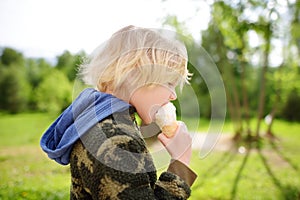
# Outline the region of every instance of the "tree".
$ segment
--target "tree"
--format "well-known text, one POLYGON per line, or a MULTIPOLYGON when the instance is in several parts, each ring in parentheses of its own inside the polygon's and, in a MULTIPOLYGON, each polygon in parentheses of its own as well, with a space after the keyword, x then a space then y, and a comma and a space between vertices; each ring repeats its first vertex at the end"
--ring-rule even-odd
POLYGON ((4 48, 4 49, 0 58, 0 109, 8 111, 12 113, 15 113, 23 111, 27 108, 28 98, 30 94, 30 84, 28 83, 24 66, 24 60, 23 55, 19 52, 11 48, 4 48))
POLYGON ((10 64, 10 67, 1 70, 0 91, 0 96, 1 96, 0 100, 1 104, 0 105, 0 109, 8 111, 12 113, 17 113, 23 111, 27 108, 27 105, 31 89, 30 85, 28 82, 26 78, 26 74, 17 66, 10 64))
POLYGON ((77 70, 82 61, 82 59, 85 55, 85 53, 83 51, 76 54, 77 55, 72 55, 69 51, 65 51, 63 54, 57 57, 57 63, 56 68, 60 70, 65 73, 70 81, 72 81, 76 78, 77 72, 77 70))
MULTIPOLYGON (((254 142, 261 138, 261 125, 263 117, 269 112, 273 119, 278 111, 288 107, 286 103, 292 102, 296 103, 298 91, 294 89, 288 89, 285 84, 286 80, 282 77, 291 77, 290 69, 295 68, 294 72, 299 80, 299 27, 299 13, 300 5, 298 0, 294 3, 287 1, 288 7, 285 2, 273 0, 269 1, 248 0, 244 1, 220 1, 216 0, 211 3, 211 20, 209 24, 208 29, 202 32, 202 45, 210 54, 218 66, 224 80, 230 117, 234 125, 235 138, 237 139, 242 137, 254 142), (270 60, 272 61, 274 42, 279 40, 284 46, 282 67, 270 68, 270 60), (256 127, 250 127, 249 118, 254 116, 257 120, 256 127), (254 46, 252 43, 252 34, 257 36, 259 42, 254 46), (288 8, 290 17, 283 13, 288 8), (294 95, 288 95, 292 91, 294 91, 294 95), (289 28, 291 28, 291 34, 288 33, 289 28), (255 57, 259 60, 254 62, 255 57), (287 26, 290 22, 290 27, 287 26)), ((185 33, 185 28, 184 23, 178 23, 176 16, 169 16, 165 19, 178 31, 185 33)), ((193 85, 201 91, 203 80, 192 82, 193 85)), ((189 54, 194 52, 198 53, 196 48, 191 45, 189 54)), ((271 129, 273 121, 269 125, 268 133, 271 129)), ((294 79, 293 83, 300 84, 294 79)))
POLYGON ((33 89, 37 87, 45 76, 48 74, 52 67, 46 60, 42 58, 36 59, 31 59, 31 58, 26 60, 26 69, 29 83, 32 85, 33 89))
POLYGON ((64 74, 64 73, 56 69, 52 69, 49 73, 42 81, 35 91, 35 100, 37 103, 38 108, 42 111, 50 112, 51 113, 56 114, 60 112, 70 104, 72 100, 72 87, 69 81, 65 75, 64 74))
POLYGON ((3 49, 2 54, 0 58, 0 60, 3 66, 10 66, 12 64, 22 65, 24 64, 24 60, 23 55, 19 52, 11 48, 7 48, 9 47, 3 49))
POLYGON ((246 43, 245 36, 248 30, 247 21, 240 21, 239 17, 243 11, 242 6, 238 3, 236 10, 232 7, 221 1, 218 1, 213 4, 212 15, 212 23, 214 23, 216 27, 222 35, 222 42, 225 50, 226 50, 224 58, 220 64, 222 66, 223 76, 225 80, 225 84, 228 101, 229 111, 231 114, 231 118, 234 125, 235 139, 240 138, 243 131, 243 120, 245 120, 247 125, 248 132, 250 135, 249 124, 249 114, 247 90, 245 82, 246 76, 246 68, 245 59, 246 43), (241 96, 243 97, 243 101, 241 103, 241 96), (241 95, 239 91, 242 91, 242 95, 241 95))
POLYGON ((238 1, 234 2, 224 1, 218 1, 214 2, 213 7, 212 14, 214 22, 224 37, 224 44, 229 50, 228 52, 230 57, 234 58, 234 63, 236 63, 239 69, 238 73, 239 75, 234 77, 231 70, 223 74, 228 77, 227 79, 233 95, 232 100, 228 89, 227 91, 229 106, 235 113, 231 115, 240 123, 235 127, 239 127, 236 132, 235 138, 238 138, 243 131, 243 127, 241 122, 245 120, 247 127, 247 138, 252 138, 249 122, 249 118, 250 114, 249 109, 249 100, 248 102, 249 93, 246 82, 246 66, 251 64, 251 60, 246 59, 251 55, 251 51, 248 46, 249 43, 247 35, 250 30, 260 35, 264 42, 256 51, 262 53, 261 66, 256 71, 260 73, 260 76, 258 88, 258 101, 256 117, 257 121, 254 139, 258 139, 260 136, 260 127, 262 119, 266 111, 266 78, 268 72, 271 49, 271 44, 272 40, 275 36, 274 31, 276 33, 279 16, 277 9, 279 9, 276 1, 268 2, 255 1, 238 1), (246 17, 252 12, 256 12, 257 19, 246 17), (239 80, 240 85, 235 85, 234 80, 239 80), (240 111, 244 111, 241 114, 240 111))
POLYGON ((284 107, 283 106, 282 114, 284 118, 290 121, 300 121, 300 105, 299 103, 300 99, 300 95, 299 91, 296 90, 298 89, 293 89, 289 94, 287 98, 287 101, 284 107))
MULTIPOLYGON (((197 97, 199 108, 203 117, 209 118, 211 115, 210 106, 211 108, 210 95, 208 89, 205 83, 203 78, 199 72, 194 65, 199 65, 199 58, 203 55, 203 51, 200 46, 194 39, 190 33, 188 32, 184 22, 180 22, 176 16, 168 15, 163 23, 164 26, 172 27, 177 34, 176 36, 180 41, 184 42, 187 48, 189 58, 188 67, 190 73, 193 74, 192 78, 190 81, 191 87, 192 85, 193 90, 197 92, 197 97)), ((200 115, 194 107, 194 103, 190 103, 193 99, 189 98, 185 98, 184 101, 186 105, 191 105, 186 107, 191 111, 187 115, 195 117, 201 117, 196 115, 196 114, 200 115), (191 110, 194 109, 194 111, 191 110)), ((179 106, 178 99, 173 103, 177 106, 179 106)), ((184 111, 187 113, 189 112, 184 111)))
MULTIPOLYGON (((300 77, 298 67, 294 66, 286 66, 282 65, 277 71, 272 74, 272 78, 274 82, 273 87, 275 91, 271 96, 272 100, 272 106, 273 104, 272 110, 270 113, 270 119, 273 121, 277 113, 281 115, 281 117, 287 120, 292 121, 300 121, 300 114, 299 116, 300 110, 300 77)), ((270 137, 275 137, 271 129, 273 124, 270 124, 268 128, 267 133, 270 137)))
POLYGON ((49 73, 53 67, 44 59, 43 58, 35 59, 31 59, 31 58, 26 60, 26 67, 27 79, 30 84, 32 89, 28 102, 30 110, 38 110, 37 105, 35 97, 35 90, 40 84, 45 77, 48 76, 49 73))
MULTIPOLYGON (((262 32, 265 43, 263 57, 263 64, 261 72, 260 87, 259 99, 259 103, 257 113, 257 124, 255 134, 256 134, 256 138, 257 140, 260 136, 260 127, 264 112, 265 100, 266 92, 265 94, 266 86, 266 74, 268 70, 269 64, 269 57, 271 49, 271 41, 273 33, 272 26, 273 22, 269 19, 266 19, 266 22, 263 18, 263 27, 262 32)), ((269 15, 273 12, 271 8, 269 15)))
MULTIPOLYGON (((293 15, 292 21, 290 26, 291 32, 291 43, 295 44, 298 50, 298 56, 300 52, 300 16, 299 18, 300 12, 300 0, 295 0, 297 1, 293 4, 295 5, 289 4, 289 9, 292 11, 293 15)), ((289 2, 288 0, 287 2, 289 2)))

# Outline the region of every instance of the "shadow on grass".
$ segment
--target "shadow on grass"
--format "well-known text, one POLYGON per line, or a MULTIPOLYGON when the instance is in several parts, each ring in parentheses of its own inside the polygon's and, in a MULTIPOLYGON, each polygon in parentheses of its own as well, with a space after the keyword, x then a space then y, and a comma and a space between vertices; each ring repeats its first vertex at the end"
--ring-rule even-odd
POLYGON ((247 148, 250 150, 247 150, 247 152, 245 156, 239 169, 234 181, 233 186, 231 193, 231 199, 235 199, 237 191, 239 180, 240 182, 241 175, 245 167, 249 157, 251 150, 251 148, 247 148))
MULTIPOLYGON (((261 159, 262 163, 271 179, 274 185, 278 188, 284 200, 295 200, 300 199, 300 192, 299 188, 296 187, 291 185, 285 185, 281 183, 280 179, 277 178, 272 170, 270 165, 268 162, 267 158, 263 153, 261 149, 261 147, 253 147, 250 142, 250 144, 248 147, 249 150, 247 152, 238 171, 234 181, 233 186, 231 193, 231 199, 235 199, 237 194, 238 186, 239 180, 240 182, 241 175, 246 166, 250 153, 253 150, 257 150, 258 155, 261 159)), ((279 149, 273 141, 270 141, 272 147, 279 156, 285 161, 290 164, 290 165, 293 169, 297 171, 298 167, 294 164, 292 163, 290 159, 285 156, 279 149)))
POLYGON ((297 165, 294 164, 290 158, 289 158, 283 153, 275 142, 274 140, 269 140, 269 142, 272 148, 281 158, 283 160, 289 164, 295 171, 298 171, 299 170, 297 165))
POLYGON ((205 182, 210 176, 212 177, 217 175, 233 160, 237 154, 232 152, 235 150, 235 146, 233 145, 228 151, 224 152, 220 159, 219 159, 215 162, 204 172, 203 173, 201 178, 201 182, 196 185, 193 189, 195 189, 195 190, 201 187, 205 184, 205 182))
POLYGON ((275 175, 267 161, 267 160, 266 156, 264 156, 261 150, 262 149, 258 149, 258 155, 259 155, 266 170, 268 174, 272 180, 275 186, 279 189, 281 193, 284 198, 284 199, 289 200, 294 200, 299 199, 299 192, 297 187, 289 185, 283 185, 280 181, 275 175))
MULTIPOLYGON (((219 175, 232 161, 234 161, 239 152, 237 151, 239 146, 245 146, 247 150, 244 154, 240 165, 238 168, 235 176, 230 194, 230 199, 234 200, 239 198, 238 191, 239 185, 240 187, 240 182, 243 176, 242 175, 247 166, 251 165, 249 158, 253 155, 258 156, 259 160, 257 161, 262 164, 271 180, 275 188, 277 188, 280 194, 281 198, 277 197, 280 199, 291 200, 296 200, 300 199, 300 188, 290 183, 285 182, 279 178, 277 178, 281 176, 277 176, 273 168, 272 170, 273 165, 269 163, 270 156, 266 156, 267 151, 263 151, 262 142, 262 137, 256 141, 255 140, 248 143, 240 142, 235 143, 214 162, 204 171, 199 179, 200 181, 193 188, 194 191, 204 186, 207 181, 212 177, 219 175)), ((299 167, 287 156, 284 153, 277 144, 274 140, 269 140, 272 150, 283 162, 288 163, 291 168, 297 173, 299 171, 299 167)))

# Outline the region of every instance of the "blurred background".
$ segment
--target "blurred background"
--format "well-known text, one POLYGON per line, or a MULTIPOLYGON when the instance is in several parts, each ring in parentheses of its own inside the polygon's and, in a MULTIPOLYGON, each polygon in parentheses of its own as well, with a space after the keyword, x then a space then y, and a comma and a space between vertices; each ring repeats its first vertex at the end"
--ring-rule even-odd
MULTIPOLYGON (((194 75, 191 81, 191 86, 197 95, 201 114, 200 127, 192 127, 194 134, 205 134, 211 120, 211 92, 195 66, 201 64, 200 53, 205 49, 219 70, 225 86, 227 108, 218 108, 220 112, 226 110, 226 118, 221 138, 212 152, 205 158, 199 158, 199 148, 194 149, 192 167, 198 174, 198 178, 192 189, 192 199, 300 199, 300 25, 300 0, 236 0, 232 1, 202 0, 133 0, 123 1, 113 0, 105 2, 94 0, 76 1, 66 0, 0 0, 0 174, 0 199, 68 199, 70 181, 69 168, 58 165, 46 157, 39 147, 39 140, 42 134, 51 123, 72 101, 73 87, 76 81, 77 69, 83 58, 91 52, 117 30, 130 24, 143 27, 169 29, 180 34, 187 47, 190 60, 188 68, 194 75)), ((191 108, 187 125, 199 120, 191 108)), ((188 97, 184 102, 189 105, 188 97)), ((213 116, 218 119, 218 112, 213 116)))

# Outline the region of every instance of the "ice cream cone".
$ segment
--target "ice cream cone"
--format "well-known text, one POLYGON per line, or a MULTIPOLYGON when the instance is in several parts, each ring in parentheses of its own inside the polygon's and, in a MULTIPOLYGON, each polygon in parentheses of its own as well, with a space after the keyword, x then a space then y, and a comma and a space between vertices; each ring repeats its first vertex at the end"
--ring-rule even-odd
POLYGON ((162 132, 162 133, 166 135, 166 137, 173 137, 175 133, 178 126, 176 118, 176 107, 171 103, 167 103, 167 104, 161 107, 158 111, 155 116, 155 121, 156 123, 160 128, 162 132))

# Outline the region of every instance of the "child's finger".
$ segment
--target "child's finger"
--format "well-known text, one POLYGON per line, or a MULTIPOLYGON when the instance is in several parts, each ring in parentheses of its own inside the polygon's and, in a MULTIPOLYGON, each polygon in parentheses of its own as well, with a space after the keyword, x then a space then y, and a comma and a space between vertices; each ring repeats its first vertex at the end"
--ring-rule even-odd
POLYGON ((157 136, 159 140, 164 146, 167 146, 168 142, 170 139, 166 137, 163 133, 161 133, 157 136))

